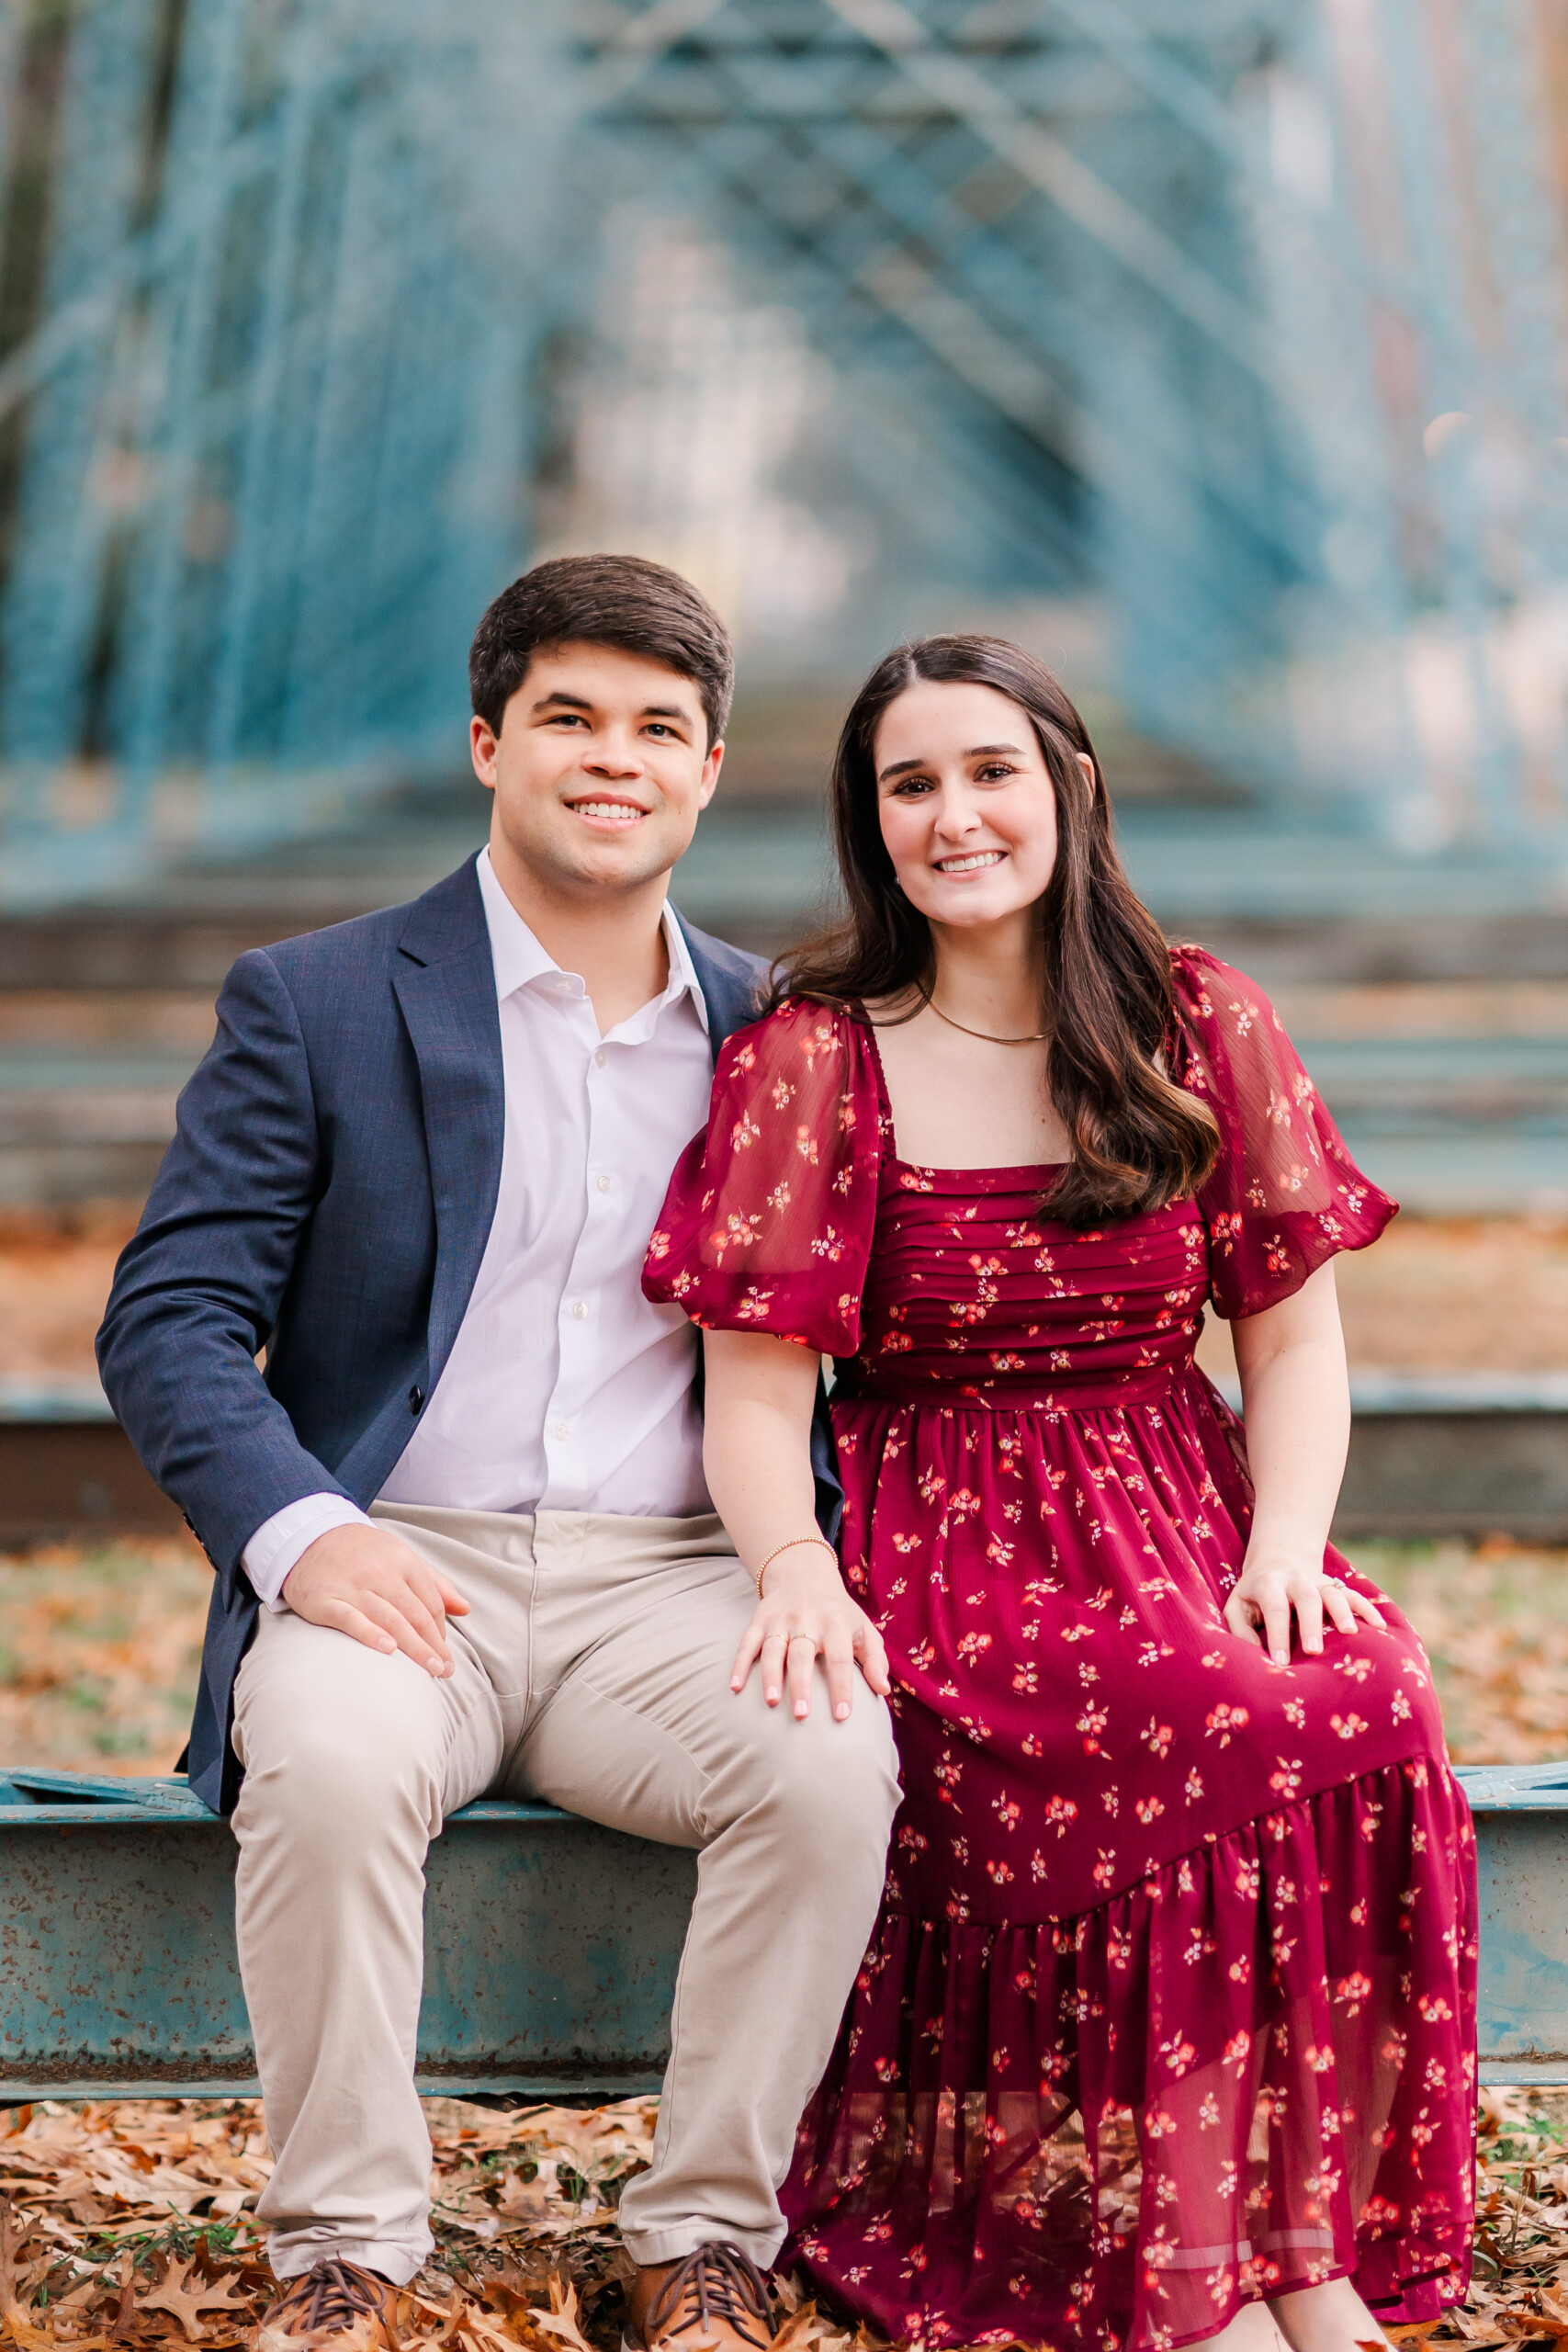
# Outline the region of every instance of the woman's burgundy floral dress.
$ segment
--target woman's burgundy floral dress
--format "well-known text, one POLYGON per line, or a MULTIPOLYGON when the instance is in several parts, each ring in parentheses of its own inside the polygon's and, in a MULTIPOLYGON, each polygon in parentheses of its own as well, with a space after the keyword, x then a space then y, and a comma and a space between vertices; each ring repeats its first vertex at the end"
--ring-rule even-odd
POLYGON ((933 2346, 1021 2339, 1137 2351, 1214 2334, 1238 2303, 1347 2273, 1388 2319, 1428 2319, 1464 2292, 1472 2213, 1474 1865, 1469 1812, 1451 1778, 1423 1649, 1397 1611, 1280 1668, 1220 1615, 1243 1558, 1251 1498, 1240 1427, 1192 1360, 1204 1304, 1244 1317, 1286 1297, 1332 1254, 1375 1239, 1393 1209, 1356 1170, 1262 991, 1200 950, 1173 956, 1180 1018, 1172 1067, 1218 1115, 1224 1148, 1198 1198, 1091 1231, 1052 1222, 1042 1168, 942 1170, 898 1159, 870 1025, 812 1002, 791 1003, 728 1043, 708 1126, 677 1168, 644 1283, 706 1327, 763 1329, 834 1355, 845 1576, 887 1638, 904 1783, 883 1911, 828 2075, 804 2120, 784 2198, 796 2259, 887 2334, 933 2346))

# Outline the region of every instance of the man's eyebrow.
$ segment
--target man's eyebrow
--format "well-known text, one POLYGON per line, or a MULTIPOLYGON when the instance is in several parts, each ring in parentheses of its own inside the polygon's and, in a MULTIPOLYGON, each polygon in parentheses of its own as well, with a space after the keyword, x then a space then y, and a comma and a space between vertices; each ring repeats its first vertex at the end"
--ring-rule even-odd
MULTIPOLYGON (((531 707, 534 712, 544 712, 555 707, 582 712, 591 712, 593 707, 588 699, 558 688, 538 700, 531 707)), ((645 706, 638 715, 644 718, 674 718, 690 724, 694 723, 694 713, 681 706, 645 706)))
MULTIPOLYGON (((995 743, 968 748, 962 756, 971 758, 1005 753, 1021 756, 1021 746, 1010 743, 995 743)), ((901 763, 892 763, 879 772, 878 782, 914 771, 931 763, 920 759, 912 759, 901 763)))

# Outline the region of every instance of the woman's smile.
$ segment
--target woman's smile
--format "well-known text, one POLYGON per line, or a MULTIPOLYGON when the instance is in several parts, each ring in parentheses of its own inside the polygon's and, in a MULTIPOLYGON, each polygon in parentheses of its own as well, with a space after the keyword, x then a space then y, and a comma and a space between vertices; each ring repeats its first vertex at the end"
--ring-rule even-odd
POLYGON ((981 871, 1000 864, 1009 853, 1001 850, 987 850, 954 854, 933 861, 934 870, 947 876, 955 876, 981 871))

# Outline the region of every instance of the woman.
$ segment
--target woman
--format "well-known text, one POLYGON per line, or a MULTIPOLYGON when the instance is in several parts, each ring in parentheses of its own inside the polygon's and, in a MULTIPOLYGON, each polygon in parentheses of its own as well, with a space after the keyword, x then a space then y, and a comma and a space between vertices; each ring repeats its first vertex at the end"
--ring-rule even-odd
POLYGON ((875 1690, 890 1671, 905 1788, 880 1924, 784 2192, 795 2255, 821 2284, 886 2333, 934 2346, 1015 2339, 1132 2349, 1201 2340, 1336 2352, 1381 2338, 1374 2318, 1425 2320, 1464 2292, 1472 2203, 1474 1895, 1472 1838, 1416 1637, 1326 1542, 1348 1433, 1348 1389, 1331 1258, 1375 1239, 1394 1207, 1357 1172, 1261 990, 1198 948, 1168 949, 1116 862, 1103 781, 1083 722, 1048 671, 1001 641, 946 637, 903 647, 877 669, 849 714, 835 765, 835 815, 849 924, 795 961, 777 1006, 721 1055, 710 1125, 677 1169, 644 1282, 705 1328, 707 1480, 761 1595, 735 1673, 806 1713, 821 1656, 830 1705, 847 1712, 855 1657, 875 1690), (838 1360, 831 1407, 846 1500, 839 1549, 853 1607, 815 1529, 807 1438, 820 1351, 838 1360), (1192 1362, 1205 1301, 1233 1320, 1246 1434, 1192 1362))

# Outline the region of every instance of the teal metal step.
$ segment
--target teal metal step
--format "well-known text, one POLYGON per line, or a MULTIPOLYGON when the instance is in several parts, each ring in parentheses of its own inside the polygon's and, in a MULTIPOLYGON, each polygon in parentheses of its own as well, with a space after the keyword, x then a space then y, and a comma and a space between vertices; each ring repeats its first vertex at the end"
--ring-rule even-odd
MULTIPOLYGON (((232 1884, 237 1851, 231 1830, 191 1796, 182 1778, 124 1779, 16 1769, 0 1773, 0 2103, 39 2098, 254 2095, 259 2087, 234 1947, 232 1884)), ((668 2018, 696 1877, 693 1853, 626 1837, 543 1804, 478 1802, 453 1815, 429 1851, 425 1923, 425 1982, 415 2078, 422 2092, 613 2098, 658 2089, 668 2055, 668 2018)))
MULTIPOLYGON (((175 1777, 137 1781, 16 1769, 0 1774, 0 2103, 43 2098, 254 2095, 258 2086, 232 1936, 233 1838, 175 1777)), ((694 1854, 630 1838, 544 1805, 481 1802, 455 1814, 429 1851, 424 1982, 416 2079, 422 2092, 612 2098, 658 2088, 668 2054, 668 2018, 696 1877, 694 1854)), ((1483 2082, 1568 2084, 1568 1761, 1529 1767, 1459 1768, 1476 1818, 1481 1894, 1479 2072, 1483 2082)))

